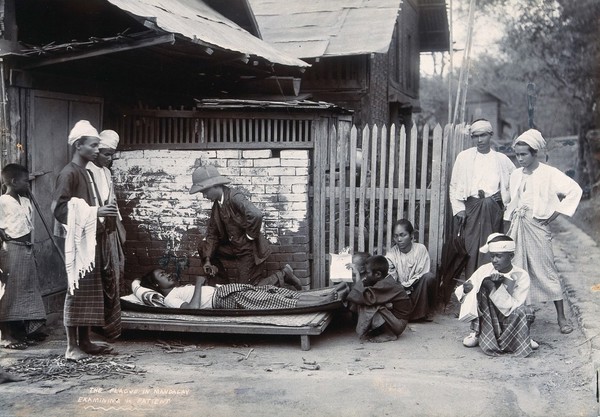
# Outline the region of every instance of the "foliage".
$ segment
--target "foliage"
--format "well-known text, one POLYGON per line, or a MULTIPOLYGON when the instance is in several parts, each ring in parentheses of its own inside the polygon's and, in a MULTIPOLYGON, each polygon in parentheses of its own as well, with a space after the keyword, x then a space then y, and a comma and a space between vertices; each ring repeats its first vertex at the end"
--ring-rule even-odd
MULTIPOLYGON (((472 57, 468 89, 480 89, 492 93, 504 101, 503 116, 513 122, 515 128, 520 131, 528 127, 526 86, 530 82, 534 83, 536 96, 534 121, 536 127, 547 137, 571 134, 580 134, 581 160, 586 164, 588 172, 579 172, 579 178, 589 176, 592 183, 598 179, 598 162, 591 157, 591 147, 585 136, 588 131, 600 128, 600 0, 478 0, 477 13, 493 14, 506 28, 500 43, 501 56, 480 55, 472 57)), ((447 120, 447 75, 437 74, 422 81, 423 119, 447 120)), ((463 0, 457 3, 456 13, 467 13, 470 0, 463 0)), ((458 74, 451 74, 456 86, 458 74)))

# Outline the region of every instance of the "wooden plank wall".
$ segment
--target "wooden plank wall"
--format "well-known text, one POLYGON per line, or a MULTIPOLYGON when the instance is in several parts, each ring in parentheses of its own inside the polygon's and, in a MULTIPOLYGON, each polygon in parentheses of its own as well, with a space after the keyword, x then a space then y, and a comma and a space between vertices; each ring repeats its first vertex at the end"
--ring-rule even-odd
MULTIPOLYGON (((315 147, 315 172, 315 181, 325 181, 314 188, 315 243, 313 255, 315 260, 314 276, 327 275, 329 255, 347 249, 353 252, 366 251, 372 254, 384 254, 392 245, 392 225, 397 219, 406 218, 412 222, 416 230, 415 239, 428 247, 432 260, 432 269, 436 271, 441 259, 443 242, 449 217, 446 212, 448 207, 448 184, 453 162, 458 152, 464 149, 464 126, 447 126, 444 130, 440 125, 430 128, 426 124, 420 132, 415 125, 407 132, 404 126, 386 126, 367 126, 360 130, 355 127, 342 131, 334 126, 330 127, 327 143, 318 148, 327 155, 316 155, 320 151, 315 147)), ((327 285, 327 279, 319 278, 312 283, 317 286, 327 285)))

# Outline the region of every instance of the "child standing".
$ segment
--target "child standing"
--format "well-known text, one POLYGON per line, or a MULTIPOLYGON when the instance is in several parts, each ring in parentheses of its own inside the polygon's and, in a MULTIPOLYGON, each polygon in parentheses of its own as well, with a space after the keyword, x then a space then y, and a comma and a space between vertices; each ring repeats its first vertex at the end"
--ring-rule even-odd
POLYGON ((25 167, 17 164, 8 164, 3 168, 1 173, 3 181, 7 188, 6 194, 0 196, 0 266, 1 270, 0 279, 5 286, 5 295, 0 301, 0 329, 2 338, 6 343, 5 348, 14 349, 23 349, 27 347, 26 338, 36 338, 36 332, 45 324, 46 314, 36 273, 36 267, 31 234, 33 230, 33 211, 31 202, 29 198, 29 172, 25 167))
POLYGON ((71 162, 64 167, 57 178, 53 204, 55 218, 66 229, 65 252, 65 259, 69 288, 65 299, 64 314, 64 323, 67 335, 67 347, 65 355, 67 359, 76 361, 85 358, 90 354, 102 354, 112 350, 109 345, 92 342, 90 336, 90 326, 108 326, 112 323, 105 323, 102 272, 101 266, 104 262, 102 251, 102 226, 98 226, 98 218, 107 217, 115 217, 119 214, 115 203, 99 206, 95 201, 94 181, 86 169, 87 163, 97 158, 99 150, 99 136, 97 131, 87 120, 81 120, 75 124, 68 137, 68 144, 72 147, 73 155, 71 162))

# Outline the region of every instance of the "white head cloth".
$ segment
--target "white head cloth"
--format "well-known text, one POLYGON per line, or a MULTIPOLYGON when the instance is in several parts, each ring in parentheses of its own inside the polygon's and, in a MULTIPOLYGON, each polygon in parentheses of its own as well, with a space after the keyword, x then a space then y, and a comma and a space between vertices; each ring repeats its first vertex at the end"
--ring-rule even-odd
POLYGON ((99 135, 96 129, 91 125, 89 121, 85 120, 79 120, 74 126, 71 130, 68 137, 68 142, 69 146, 82 137, 86 136, 87 137, 94 137, 99 138, 99 135))
POLYGON ((513 148, 517 142, 524 142, 528 144, 532 149, 538 150, 542 149, 546 147, 546 141, 538 130, 534 129, 530 129, 518 136, 513 143, 513 148))
POLYGON ((100 139, 99 148, 103 148, 116 149, 119 143, 119 135, 113 130, 107 129, 109 130, 103 130, 99 135, 100 139))
POLYGON ((486 120, 478 120, 473 123, 470 127, 470 134, 482 134, 487 133, 492 134, 493 130, 492 126, 490 122, 486 120))
POLYGON ((482 253, 495 252, 493 253, 510 252, 515 252, 515 243, 513 239, 508 236, 500 233, 493 233, 488 236, 485 245, 478 250, 482 253))

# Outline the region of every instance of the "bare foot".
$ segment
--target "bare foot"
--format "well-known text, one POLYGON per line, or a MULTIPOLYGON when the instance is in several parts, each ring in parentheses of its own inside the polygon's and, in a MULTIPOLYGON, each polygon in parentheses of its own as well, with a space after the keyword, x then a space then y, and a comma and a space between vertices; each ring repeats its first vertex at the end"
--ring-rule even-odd
POLYGON ((390 332, 385 332, 383 333, 378 335, 367 340, 370 342, 375 343, 381 343, 390 341, 394 341, 398 339, 398 337, 394 334, 390 332))
POLYGON ((12 382, 16 382, 21 381, 23 380, 20 378, 4 372, 2 371, 0 371, 0 384, 12 382))
POLYGON ((89 358, 89 355, 83 351, 78 347, 67 347, 67 349, 65 353, 65 357, 67 360, 74 361, 79 361, 83 359, 89 358))
POLYGON ((88 354, 93 355, 97 355, 109 353, 113 350, 112 346, 103 342, 91 342, 87 343, 78 345, 82 351, 88 354))

